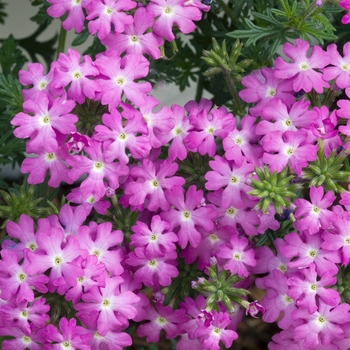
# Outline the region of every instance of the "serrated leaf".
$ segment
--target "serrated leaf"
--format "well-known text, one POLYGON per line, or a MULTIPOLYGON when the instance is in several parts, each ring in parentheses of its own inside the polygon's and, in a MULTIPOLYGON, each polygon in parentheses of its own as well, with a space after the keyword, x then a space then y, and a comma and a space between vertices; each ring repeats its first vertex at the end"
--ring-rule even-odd
POLYGON ((51 24, 53 20, 53 18, 47 14, 47 9, 52 5, 45 0, 35 0, 31 2, 33 6, 40 6, 39 10, 37 14, 30 18, 30 20, 40 25, 44 24, 47 25, 51 24))
POLYGON ((7 4, 2 2, 1 0, 0 3, 0 24, 4 24, 5 22, 5 17, 7 17, 7 13, 4 11, 7 4))
POLYGON ((12 34, 6 39, 2 41, 2 44, 0 50, 0 64, 2 73, 7 75, 12 74, 13 76, 17 76, 18 72, 23 66, 27 60, 20 49, 18 48, 19 44, 14 38, 12 34))

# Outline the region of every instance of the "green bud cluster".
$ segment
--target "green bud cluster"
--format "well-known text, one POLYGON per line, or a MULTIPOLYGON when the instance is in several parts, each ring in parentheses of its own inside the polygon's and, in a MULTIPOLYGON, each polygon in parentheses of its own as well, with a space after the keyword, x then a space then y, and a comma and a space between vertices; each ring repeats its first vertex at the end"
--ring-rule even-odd
POLYGON ((242 297, 251 293, 248 290, 240 288, 234 288, 233 285, 237 283, 243 279, 236 274, 232 276, 229 271, 223 270, 219 273, 218 270, 217 265, 212 264, 208 269, 208 271, 210 278, 211 279, 199 278, 197 283, 195 289, 206 296, 206 310, 210 311, 214 309, 218 311, 218 303, 221 302, 226 308, 229 313, 232 313, 234 311, 233 302, 242 305, 244 300, 242 297))
POLYGON ((333 288, 337 290, 339 292, 341 299, 342 303, 350 303, 350 265, 346 265, 348 266, 342 266, 339 270, 338 274, 337 275, 337 283, 333 288))
POLYGON ((326 191, 343 192, 346 190, 338 182, 348 182, 350 175, 350 171, 341 170, 344 164, 346 158, 341 152, 338 156, 335 149, 327 159, 324 155, 324 144, 322 140, 319 140, 319 149, 317 154, 317 158, 314 162, 310 163, 308 167, 304 171, 303 178, 309 181, 309 187, 314 186, 318 187, 323 186, 326 191))
POLYGON ((288 207, 291 199, 297 196, 295 192, 302 187, 298 184, 291 184, 290 181, 295 177, 292 175, 287 176, 288 168, 287 166, 279 174, 275 171, 271 174, 266 164, 263 171, 260 167, 255 167, 255 172, 260 181, 253 179, 251 181, 252 190, 248 192, 249 194, 259 198, 260 200, 256 206, 258 208, 263 211, 267 210, 268 206, 272 203, 278 214, 282 214, 284 208, 288 207))

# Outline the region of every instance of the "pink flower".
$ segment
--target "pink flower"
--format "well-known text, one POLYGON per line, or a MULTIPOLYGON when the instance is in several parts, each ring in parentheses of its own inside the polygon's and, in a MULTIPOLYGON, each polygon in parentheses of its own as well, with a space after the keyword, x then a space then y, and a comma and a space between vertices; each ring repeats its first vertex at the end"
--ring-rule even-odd
POLYGON ((107 52, 114 51, 119 55, 126 51, 127 54, 143 54, 143 52, 151 56, 155 61, 161 57, 161 53, 159 47, 163 44, 163 40, 152 32, 146 32, 153 26, 155 15, 153 12, 146 12, 146 8, 142 7, 139 7, 134 14, 134 23, 126 25, 123 34, 118 33, 111 33, 105 38, 101 40, 102 44, 108 47, 107 52))
POLYGON ((9 336, 14 338, 12 339, 8 339, 4 340, 1 344, 3 350, 28 350, 26 349, 33 350, 43 350, 43 343, 45 342, 45 338, 40 330, 30 333, 24 331, 18 327, 14 327, 12 326, 0 327, 0 335, 8 337, 9 336))
POLYGON ((182 186, 185 182, 184 178, 177 176, 172 176, 178 171, 178 164, 173 162, 169 159, 164 160, 157 168, 154 163, 148 159, 144 159, 142 162, 142 167, 134 167, 131 171, 131 175, 135 178, 135 182, 131 182, 126 185, 125 192, 126 195, 131 195, 129 201, 130 205, 138 206, 144 203, 147 209, 151 211, 155 211, 160 208, 163 210, 169 210, 169 201, 164 192, 165 189, 170 189, 174 186, 182 186), (148 202, 144 202, 147 197, 148 202))
POLYGON ((105 287, 101 287, 93 286, 88 293, 83 294, 82 298, 84 302, 75 304, 74 308, 78 311, 77 318, 84 314, 84 318, 96 310, 99 314, 97 318, 97 329, 99 334, 105 336, 108 331, 115 329, 119 329, 127 325, 127 319, 131 319, 137 315, 137 310, 132 306, 141 299, 131 291, 120 292, 120 286, 123 282, 122 278, 116 275, 115 277, 107 278, 105 287))
POLYGON ((213 221, 216 217, 216 212, 214 209, 207 207, 198 207, 201 203, 203 196, 203 191, 201 190, 197 191, 195 186, 193 185, 189 187, 185 198, 184 191, 180 186, 174 186, 171 190, 167 190, 166 193, 169 203, 173 206, 169 211, 161 213, 161 217, 166 220, 171 224, 171 229, 180 227, 177 233, 179 240, 179 245, 183 250, 189 242, 191 246, 196 247, 198 246, 201 240, 201 235, 196 227, 200 226, 207 231, 211 231, 214 227, 214 223, 213 221))
POLYGON ((343 51, 344 57, 339 54, 336 44, 331 44, 327 46, 327 52, 331 57, 332 59, 330 63, 333 66, 325 68, 323 71, 323 79, 329 81, 336 79, 336 85, 341 89, 345 88, 350 87, 350 43, 346 43, 343 47, 343 51))
POLYGON ((307 322, 295 328, 294 335, 294 339, 298 341, 304 339, 303 346, 306 349, 314 349, 320 341, 325 346, 331 343, 332 340, 337 339, 344 339, 344 332, 340 326, 350 321, 350 305, 345 303, 334 307, 326 304, 320 300, 319 303, 319 310, 311 314, 305 309, 295 310, 292 315, 294 319, 303 319, 307 322))
POLYGON ((278 99, 288 106, 295 102, 295 98, 293 95, 293 83, 292 79, 284 80, 276 78, 274 74, 274 69, 270 68, 262 68, 264 69, 254 71, 247 76, 243 77, 242 84, 247 88, 240 91, 239 95, 241 99, 248 103, 258 102, 254 107, 249 108, 249 113, 253 116, 260 116, 263 109, 268 106, 273 101, 278 99))
POLYGON ((84 56, 84 62, 80 64, 80 54, 76 51, 68 47, 68 56, 61 52, 57 61, 57 66, 54 71, 54 79, 51 83, 51 86, 55 88, 64 88, 70 84, 68 91, 68 97, 74 100, 80 104, 84 103, 86 97, 93 99, 95 98, 95 93, 101 91, 99 84, 88 77, 93 77, 99 74, 99 70, 93 66, 91 57, 87 55, 84 56))
POLYGON ((261 305, 259 304, 257 300, 256 300, 253 302, 249 303, 249 304, 246 310, 246 315, 250 314, 253 318, 257 318, 256 316, 260 311, 263 315, 265 312, 265 308, 261 305))
POLYGON ((102 0, 98 1, 92 1, 87 7, 88 16, 86 18, 89 20, 88 27, 90 34, 92 35, 97 33, 98 38, 101 40, 107 37, 107 36, 111 31, 111 27, 113 24, 114 31, 117 33, 122 33, 125 29, 125 25, 129 25, 133 23, 133 17, 124 13, 128 10, 130 10, 136 7, 136 3, 130 0, 118 0, 117 2, 114 0, 102 0))
POLYGON ((102 149, 102 142, 91 140, 91 146, 83 148, 89 157, 81 155, 74 155, 67 159, 67 163, 73 168, 69 170, 69 177, 74 181, 84 174, 88 174, 88 177, 81 183, 80 188, 85 194, 85 191, 95 194, 94 200, 96 201, 105 195, 106 189, 104 182, 104 178, 106 178, 110 187, 114 189, 119 187, 118 177, 127 175, 129 171, 127 167, 123 164, 106 161, 104 153, 102 149))
POLYGON ((154 215, 151 220, 150 228, 144 223, 138 220, 132 228, 133 233, 130 237, 131 240, 130 245, 137 247, 144 247, 144 251, 146 256, 150 259, 155 256, 163 256, 177 249, 174 243, 178 241, 178 238, 176 234, 172 232, 169 232, 170 228, 170 224, 166 221, 162 221, 159 215, 154 215))
POLYGON ((138 159, 145 157, 149 154, 151 147, 148 137, 144 135, 147 134, 147 127, 140 113, 136 113, 131 119, 123 120, 122 116, 116 109, 112 109, 110 114, 103 114, 102 119, 103 123, 107 126, 101 125, 95 126, 96 134, 94 134, 94 139, 104 142, 105 156, 106 161, 111 162, 117 159, 122 163, 126 165, 129 161, 129 158, 126 153, 126 149, 129 150, 133 158, 138 159))
POLYGON ((66 100, 65 96, 54 99, 48 97, 44 92, 41 92, 36 95, 36 100, 28 100, 24 102, 23 107, 26 113, 21 112, 15 115, 10 124, 19 127, 14 130, 14 135, 18 138, 26 138, 31 137, 29 144, 31 148, 40 151, 44 150, 48 152, 54 152, 58 149, 58 144, 55 130, 66 135, 72 132, 76 131, 75 123, 79 120, 76 115, 70 113, 73 109, 75 105, 75 102, 71 100, 66 100))
POLYGON ((240 238, 236 235, 233 235, 230 240, 230 243, 225 245, 221 245, 216 255, 219 258, 225 259, 225 263, 223 266, 225 270, 229 270, 233 274, 237 273, 239 277, 248 277, 249 273, 246 265, 251 266, 256 266, 256 261, 254 257, 254 249, 247 249, 249 242, 245 237, 240 238))
POLYGON ((254 143, 256 143, 260 137, 256 133, 256 118, 246 115, 241 121, 241 129, 235 129, 229 133, 227 137, 223 139, 223 147, 225 151, 225 158, 228 160, 234 160, 237 165, 240 166, 245 162, 245 158, 249 162, 259 167, 261 156, 263 152, 262 148, 254 143))
POLYGON ((269 164, 272 172, 274 171, 281 172, 288 163, 293 171, 298 175, 300 175, 304 167, 308 166, 308 162, 316 160, 318 147, 314 145, 306 144, 307 133, 300 130, 296 132, 287 131, 283 134, 279 131, 274 131, 264 136, 261 142, 262 146, 266 152, 264 153, 263 158, 264 163, 269 164))
POLYGON ((238 335, 235 331, 230 329, 226 329, 231 322, 228 312, 218 312, 215 310, 212 311, 213 319, 209 326, 205 326, 204 324, 199 326, 195 333, 196 337, 200 340, 203 345, 203 350, 220 350, 219 342, 222 341, 226 348, 229 348, 232 344, 233 340, 237 339, 238 335))
POLYGON ((235 120, 232 114, 227 112, 223 109, 213 108, 209 114, 206 109, 204 109, 194 114, 191 113, 189 117, 191 125, 194 127, 194 130, 189 132, 189 135, 185 138, 185 143, 189 150, 193 152, 197 152, 203 155, 207 154, 211 157, 215 155, 216 149, 215 136, 224 139, 235 126, 235 120))
POLYGON ((92 337, 84 328, 76 325, 76 319, 72 317, 69 321, 64 317, 62 317, 59 322, 60 331, 52 324, 47 325, 43 332, 47 342, 51 343, 53 342, 55 343, 51 345, 45 344, 45 349, 50 350, 56 350, 64 348, 68 348, 84 350, 91 350, 89 343, 92 337))
POLYGON ((137 334, 142 337, 146 336, 147 342, 158 342, 160 337, 160 331, 164 328, 166 335, 166 339, 175 338, 179 333, 178 326, 188 320, 188 318, 185 314, 185 310, 181 309, 174 310, 169 306, 164 306, 158 303, 154 307, 150 305, 146 307, 146 311, 147 315, 146 319, 150 321, 146 323, 139 326, 137 330, 137 334))
POLYGON ((51 17, 58 18, 68 12, 68 16, 62 23, 63 28, 67 30, 74 28, 77 33, 81 32, 84 26, 84 22, 85 18, 83 10, 92 0, 80 0, 76 1, 68 0, 48 0, 49 3, 53 5, 48 8, 47 12, 51 17))
POLYGON ((117 107, 121 101, 122 94, 124 93, 127 99, 128 99, 138 107, 146 105, 146 94, 151 91, 152 88, 150 82, 134 82, 135 79, 143 78, 148 74, 149 66, 149 61, 145 59, 142 55, 129 54, 121 58, 117 55, 109 56, 102 54, 96 59, 95 64, 102 75, 94 80, 102 87, 101 98, 102 104, 109 106, 109 110, 117 107))
POLYGON ((247 163, 244 159, 241 165, 237 165, 236 163, 227 160, 216 155, 213 161, 209 161, 209 165, 214 171, 209 171, 205 174, 205 178, 207 181, 205 184, 205 188, 209 190, 216 190, 225 187, 222 196, 222 205, 225 209, 232 205, 235 207, 241 208, 245 205, 241 198, 241 192, 246 193, 252 188, 245 183, 249 173, 252 173, 255 165, 247 163))
POLYGON ((0 288, 1 292, 0 294, 1 298, 7 300, 14 296, 17 303, 26 300, 30 302, 34 301, 34 292, 32 287, 36 289, 42 293, 46 293, 48 289, 45 284, 49 282, 49 278, 41 273, 37 275, 28 273, 27 268, 29 264, 27 257, 25 257, 24 261, 20 266, 18 263, 18 259, 16 255, 12 250, 2 249, 1 254, 2 260, 0 260, 0 288))
MULTIPOLYGON (((348 0, 342 0, 339 2, 339 6, 348 11, 350 11, 350 1, 348 0)), ((349 24, 350 22, 350 12, 347 13, 347 14, 343 16, 341 21, 342 21, 343 24, 349 24)))
POLYGON ((157 292, 161 286, 165 287, 170 285, 172 281, 172 278, 177 277, 179 273, 178 269, 176 267, 177 263, 176 261, 177 255, 176 251, 169 252, 165 255, 155 255, 151 257, 147 257, 145 254, 144 248, 138 246, 134 251, 129 253, 129 258, 124 261, 131 266, 138 267, 134 274, 134 278, 135 282, 143 282, 146 286, 154 288, 157 292))
POLYGON ((319 297, 326 304, 334 307, 340 303, 340 296, 338 292, 331 288, 323 288, 327 286, 331 287, 336 284, 337 280, 333 273, 329 271, 325 272, 319 279, 319 277, 316 271, 315 264, 311 263, 309 268, 300 269, 295 275, 290 277, 287 281, 287 283, 290 287, 288 295, 295 300, 299 308, 307 308, 310 314, 314 313, 318 308, 317 302, 319 297))
POLYGON ((175 37, 172 31, 173 24, 177 25, 182 33, 187 34, 195 30, 196 27, 193 21, 197 21, 201 19, 201 11, 197 7, 188 5, 189 6, 184 6, 184 2, 181 0, 152 0, 146 8, 148 12, 153 12, 157 18, 158 17, 152 29, 154 33, 160 37, 165 37, 166 40, 173 41, 175 37))
POLYGON ((299 198, 294 201, 294 203, 296 206, 295 216, 298 220, 294 222, 294 227, 300 231, 307 230, 310 235, 316 234, 321 228, 326 229, 336 220, 336 213, 326 209, 331 206, 333 202, 336 198, 333 194, 333 192, 328 192, 324 195, 324 190, 322 186, 318 187, 312 186, 310 190, 310 199, 311 203, 303 198, 299 198))
POLYGON ((328 65, 331 61, 331 57, 327 54, 318 46, 313 47, 310 57, 307 55, 310 45, 307 41, 300 39, 296 39, 295 46, 288 42, 284 44, 283 49, 284 54, 292 60, 291 64, 286 62, 280 57, 278 57, 275 62, 275 77, 283 79, 294 78, 293 83, 293 89, 297 92, 303 89, 305 92, 309 92, 313 89, 318 93, 322 93, 324 88, 328 88, 329 84, 322 79, 322 73, 316 71, 316 69, 321 69, 328 65))

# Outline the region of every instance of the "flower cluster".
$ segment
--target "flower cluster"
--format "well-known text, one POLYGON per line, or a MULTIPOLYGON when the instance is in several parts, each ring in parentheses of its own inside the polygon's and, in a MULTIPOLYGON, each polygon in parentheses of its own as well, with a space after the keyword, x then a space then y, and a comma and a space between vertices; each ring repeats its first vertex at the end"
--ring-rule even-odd
POLYGON ((309 55, 310 44, 300 39, 284 45, 284 53, 291 61, 277 58, 274 67, 257 70, 242 79, 244 89, 238 94, 243 101, 254 104, 239 121, 224 107, 213 106, 209 100, 158 108, 159 102, 151 95, 152 85, 146 81, 151 59, 160 59, 163 40, 174 41, 174 26, 185 34, 195 30, 195 24, 209 8, 198 1, 152 0, 144 8, 129 0, 85 0, 79 1, 49 0, 48 12, 53 18, 67 14, 62 27, 80 32, 86 19, 89 33, 98 37, 107 48, 93 60, 71 49, 59 55, 46 76, 40 63, 29 64, 19 75, 24 97, 23 110, 11 120, 16 137, 26 139, 27 156, 21 167, 31 185, 43 183, 49 170, 48 186, 57 187, 63 182, 75 186, 66 197, 70 203, 63 205, 57 214, 36 221, 23 213, 18 223, 8 221, 6 228, 9 238, 2 243, 0 266, 0 335, 13 337, 3 342, 3 349, 120 349, 133 343, 126 330, 131 323, 139 324, 136 333, 150 342, 157 342, 163 329, 167 339, 178 337, 177 350, 202 349, 219 350, 222 345, 229 348, 238 336, 236 328, 244 313, 254 316, 261 311, 265 322, 277 321, 282 332, 274 336, 269 349, 348 349, 350 341, 350 289, 347 284, 350 257, 349 202, 350 196, 341 183, 350 173, 341 168, 348 150, 349 123, 348 100, 338 100, 338 109, 329 110, 332 101, 323 104, 315 98, 327 90, 327 96, 336 96, 342 88, 350 98, 350 68, 346 44, 343 58, 332 44, 325 50, 315 45, 309 55), (259 275, 254 284, 267 292, 260 302, 246 300, 253 283, 252 274, 259 275), (336 195, 342 199, 335 206, 336 195))

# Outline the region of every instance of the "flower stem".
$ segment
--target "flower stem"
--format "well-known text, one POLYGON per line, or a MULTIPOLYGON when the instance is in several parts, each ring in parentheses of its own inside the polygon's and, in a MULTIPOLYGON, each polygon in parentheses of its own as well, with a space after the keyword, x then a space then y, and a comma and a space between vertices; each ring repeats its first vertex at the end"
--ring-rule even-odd
POLYGON ((61 28, 58 41, 57 54, 57 59, 59 55, 59 53, 64 52, 66 36, 67 31, 61 26, 61 28))

